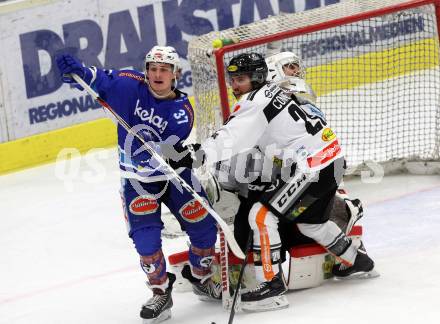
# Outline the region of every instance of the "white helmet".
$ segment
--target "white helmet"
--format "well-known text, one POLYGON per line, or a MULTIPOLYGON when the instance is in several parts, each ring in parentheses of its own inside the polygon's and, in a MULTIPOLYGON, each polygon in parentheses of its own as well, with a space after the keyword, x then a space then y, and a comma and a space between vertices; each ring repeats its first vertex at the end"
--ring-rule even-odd
POLYGON ((306 83, 305 79, 306 69, 301 59, 295 54, 291 52, 281 52, 268 57, 266 61, 268 68, 268 74, 267 81, 275 83, 286 90, 289 93, 294 93, 296 97, 315 104, 317 99, 316 95, 310 86, 306 83), (298 66, 298 72, 292 76, 286 75, 282 67, 288 64, 294 64, 298 66))
POLYGON ((266 62, 268 66, 269 71, 267 81, 272 82, 279 82, 290 76, 286 76, 283 70, 283 66, 287 64, 293 64, 297 65, 299 69, 298 73, 293 76, 304 79, 306 72, 305 67, 301 59, 295 54, 291 52, 281 52, 266 58, 266 62))
POLYGON ((180 69, 180 60, 178 55, 174 47, 168 46, 155 46, 145 55, 145 68, 150 63, 165 63, 173 65, 173 73, 177 73, 180 69))

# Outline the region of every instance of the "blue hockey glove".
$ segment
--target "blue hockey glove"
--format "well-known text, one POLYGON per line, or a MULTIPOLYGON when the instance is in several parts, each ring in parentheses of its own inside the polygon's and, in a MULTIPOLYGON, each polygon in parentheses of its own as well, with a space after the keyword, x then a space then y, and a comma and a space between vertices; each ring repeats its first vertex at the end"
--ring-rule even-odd
POLYGON ((77 83, 68 75, 71 73, 75 73, 80 77, 84 79, 85 73, 85 68, 78 59, 69 54, 62 54, 56 58, 56 62, 59 69, 61 73, 62 81, 65 83, 77 83))

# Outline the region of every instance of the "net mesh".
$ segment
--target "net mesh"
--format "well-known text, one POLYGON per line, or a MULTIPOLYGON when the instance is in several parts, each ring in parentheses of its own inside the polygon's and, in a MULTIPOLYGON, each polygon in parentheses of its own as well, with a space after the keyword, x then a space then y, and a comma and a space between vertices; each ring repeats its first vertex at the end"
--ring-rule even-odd
MULTIPOLYGON (((232 57, 240 53, 254 51, 266 56, 281 51, 292 51, 302 58, 307 68, 306 80, 312 87, 318 96, 317 104, 325 113, 330 126, 335 130, 344 148, 348 165, 353 167, 369 161, 384 162, 400 159, 413 160, 439 160, 440 120, 440 100, 439 44, 435 6, 430 4, 393 11, 384 15, 368 17, 367 12, 404 4, 396 0, 367 1, 349 0, 336 4, 309 11, 270 17, 252 24, 219 32, 213 32, 191 40, 189 47, 189 59, 191 64, 196 105, 197 137, 199 141, 209 136, 223 123, 224 117, 221 112, 220 91, 231 93, 227 86, 217 81, 216 57, 213 53, 212 40, 219 38, 239 38, 244 47, 230 52, 225 46, 225 54, 221 59, 225 67, 232 57), (291 35, 301 28, 361 14, 367 15, 359 21, 346 23, 342 19, 336 27, 326 28, 310 32, 304 32, 275 41, 274 36, 287 31, 293 31, 291 35)), ((233 98, 229 94, 229 107, 233 105, 233 98)))

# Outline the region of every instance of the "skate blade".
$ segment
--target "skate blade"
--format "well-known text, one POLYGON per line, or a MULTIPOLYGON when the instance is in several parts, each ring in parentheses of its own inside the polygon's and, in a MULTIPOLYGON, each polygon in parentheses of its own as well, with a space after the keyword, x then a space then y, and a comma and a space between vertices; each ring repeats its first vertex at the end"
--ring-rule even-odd
POLYGON ((164 311, 158 316, 159 317, 148 319, 141 319, 143 320, 142 324, 156 324, 162 322, 171 318, 171 311, 172 310, 168 309, 164 311))
POLYGON ((249 302, 240 302, 240 308, 245 312, 261 312, 277 310, 282 309, 289 307, 289 303, 286 296, 282 295, 283 296, 278 296, 265 299, 259 301, 249 302))
POLYGON ((375 278, 380 276, 380 273, 373 269, 374 270, 372 270, 368 272, 360 272, 354 273, 350 275, 345 277, 341 277, 335 276, 334 279, 337 280, 344 280, 363 279, 370 279, 375 278))
POLYGON ((221 299, 217 299, 209 296, 203 295, 197 295, 197 296, 200 301, 207 302, 218 303, 223 301, 221 299))

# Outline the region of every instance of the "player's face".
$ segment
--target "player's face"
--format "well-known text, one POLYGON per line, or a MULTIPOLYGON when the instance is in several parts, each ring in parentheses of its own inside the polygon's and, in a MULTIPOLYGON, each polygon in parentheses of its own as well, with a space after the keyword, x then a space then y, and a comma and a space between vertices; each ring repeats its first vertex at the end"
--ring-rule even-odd
POLYGON ((149 80, 149 83, 154 92, 160 95, 167 94, 171 90, 173 79, 175 78, 172 65, 164 63, 150 63, 147 72, 147 76, 149 80))
POLYGON ((240 74, 242 75, 237 75, 231 76, 229 82, 233 91, 234 96, 238 99, 244 94, 250 92, 252 89, 252 85, 250 76, 246 74, 240 74))
POLYGON ((290 76, 299 77, 300 75, 300 69, 298 65, 294 63, 290 63, 283 65, 283 71, 286 76, 290 76))

